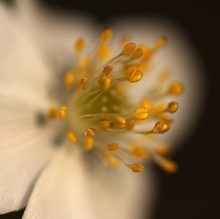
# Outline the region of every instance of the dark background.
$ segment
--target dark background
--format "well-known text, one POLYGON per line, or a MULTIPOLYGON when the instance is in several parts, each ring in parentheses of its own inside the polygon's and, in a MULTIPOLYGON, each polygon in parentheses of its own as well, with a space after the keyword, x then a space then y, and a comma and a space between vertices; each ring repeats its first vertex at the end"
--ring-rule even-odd
MULTIPOLYGON (((53 9, 62 9, 64 13, 73 13, 78 10, 88 13, 98 19, 104 24, 109 18, 120 15, 161 15, 176 22, 187 34, 191 39, 203 63, 207 90, 207 94, 204 98, 204 103, 203 112, 200 121, 191 136, 181 143, 183 147, 173 156, 180 166, 182 170, 174 175, 170 175, 161 171, 160 169, 154 166, 155 171, 158 176, 160 185, 159 197, 157 201, 153 219, 193 219, 220 218, 220 200, 219 188, 220 184, 218 167, 219 167, 220 138, 218 138, 220 129, 219 112, 219 104, 220 62, 220 15, 219 6, 213 2, 209 1, 202 3, 202 1, 198 2, 175 1, 171 2, 167 1, 143 0, 126 1, 106 0, 99 1, 91 0, 41 0, 44 4, 53 9)), ((0 216, 0 219, 7 218, 21 218, 23 211, 0 216)), ((9 1, 12 6, 14 1, 9 1)))

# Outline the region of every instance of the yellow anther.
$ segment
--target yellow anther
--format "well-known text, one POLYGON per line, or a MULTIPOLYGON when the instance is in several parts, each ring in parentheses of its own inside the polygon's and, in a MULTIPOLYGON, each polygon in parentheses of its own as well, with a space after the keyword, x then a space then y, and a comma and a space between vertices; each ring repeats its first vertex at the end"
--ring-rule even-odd
POLYGON ((84 135, 87 136, 95 136, 96 132, 95 129, 91 128, 89 128, 85 130, 84 135))
POLYGON ((157 145, 153 147, 154 152, 161 156, 166 156, 170 154, 171 152, 171 146, 169 145, 163 144, 159 144, 161 145, 157 145))
POLYGON ((151 101, 147 99, 143 99, 141 102, 141 106, 149 110, 149 112, 152 108, 152 102, 151 101))
POLYGON ((98 56, 101 60, 105 60, 108 59, 111 53, 111 50, 108 44, 102 44, 98 47, 97 52, 98 56))
POLYGON ((92 150, 94 146, 94 138, 90 136, 89 136, 87 137, 86 138, 84 144, 84 149, 88 151, 92 150))
POLYGON ((108 121, 101 121, 100 125, 99 126, 100 129, 104 131, 105 130, 109 128, 110 126, 110 122, 108 121))
POLYGON ((135 49, 135 50, 132 55, 133 58, 136 59, 141 57, 142 55, 143 57, 144 51, 142 48, 139 48, 135 49))
POLYGON ((72 144, 73 142, 73 144, 77 142, 77 138, 75 134, 71 131, 68 131, 66 134, 67 137, 72 144))
POLYGON ((112 29, 108 28, 107 28, 103 30, 100 36, 100 38, 101 40, 107 42, 105 41, 109 41, 112 37, 112 29))
POLYGON ((184 86, 179 82, 175 82, 171 84, 169 88, 168 92, 173 95, 180 95, 183 91, 184 90, 184 86))
POLYGON ((152 130, 153 133, 163 133, 167 132, 170 128, 170 124, 168 122, 162 121, 158 121, 155 125, 153 129, 152 130))
POLYGON ((107 90, 111 87, 112 82, 112 78, 111 77, 107 75, 103 75, 100 79, 99 81, 99 85, 102 89, 106 91, 107 90))
POLYGON ((51 119, 55 119, 57 116, 57 112, 56 108, 52 107, 51 106, 48 110, 48 118, 51 119))
POLYGON ((147 149, 143 147, 137 146, 136 146, 131 152, 132 155, 138 158, 142 159, 146 159, 148 155, 147 149))
POLYGON ((133 120, 128 120, 126 123, 126 129, 130 131, 134 128, 135 124, 133 120))
POLYGON ((138 121, 142 121, 148 118, 149 116, 149 112, 147 108, 142 107, 138 107, 131 113, 133 114, 131 114, 134 119, 138 121))
POLYGON ((159 160, 158 163, 162 169, 166 171, 166 172, 173 173, 177 172, 178 168, 177 163, 172 160, 163 158, 159 160))
POLYGON ((113 67, 109 65, 109 66, 104 67, 103 71, 101 72, 105 75, 107 75, 111 73, 113 69, 113 67))
POLYGON ((84 49, 85 45, 84 38, 81 37, 77 39, 75 43, 75 50, 79 53, 84 49))
POLYGON ((119 145, 116 143, 110 143, 112 144, 108 144, 106 145, 109 151, 115 151, 119 149, 119 145))
POLYGON ((171 102, 170 102, 167 107, 167 111, 171 113, 174 113, 178 110, 179 106, 178 102, 173 102, 175 101, 171 102))
POLYGON ((117 116, 113 119, 115 119, 115 124, 117 128, 125 128, 126 124, 126 119, 122 116, 117 116))
POLYGON ((82 68, 84 68, 88 66, 90 64, 91 58, 90 56, 84 56, 80 58, 78 62, 78 66, 82 68))
POLYGON ((129 164, 127 165, 129 169, 130 168, 133 172, 144 172, 144 166, 140 164, 129 164))
POLYGON ((64 79, 64 86, 67 88, 71 87, 73 85, 74 79, 74 73, 71 71, 69 71, 65 74, 64 79))
POLYGON ((165 46, 167 42, 167 38, 165 36, 161 36, 160 38, 156 40, 155 44, 156 48, 161 48, 165 46))
POLYGON ((78 90, 85 89, 88 87, 88 82, 87 78, 84 78, 84 77, 80 79, 79 80, 77 83, 77 88, 78 90))
POLYGON ((131 42, 127 44, 123 47, 122 52, 122 54, 127 55, 131 55, 134 51, 136 47, 136 44, 132 42, 131 42))
POLYGON ((131 82, 137 82, 141 80, 143 76, 143 72, 139 70, 138 70, 137 66, 131 66, 129 67, 128 67, 125 73, 126 75, 127 80, 131 82))
POLYGON ((62 120, 66 119, 67 113, 67 107, 65 106, 61 106, 59 112, 59 116, 62 120))
POLYGON ((107 156, 106 155, 106 160, 109 165, 114 168, 118 168, 120 166, 121 162, 119 159, 114 156, 109 156, 111 155, 107 156))

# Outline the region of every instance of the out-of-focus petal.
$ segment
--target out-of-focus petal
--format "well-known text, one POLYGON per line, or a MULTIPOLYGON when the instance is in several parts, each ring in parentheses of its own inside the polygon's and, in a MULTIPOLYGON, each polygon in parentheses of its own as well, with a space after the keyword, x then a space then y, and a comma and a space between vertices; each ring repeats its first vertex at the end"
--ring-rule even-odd
POLYGON ((0 68, 0 120, 1 124, 0 129, 0 203, 0 212, 2 213, 19 209, 25 206, 29 197, 34 181, 41 170, 52 154, 52 148, 50 148, 51 140, 51 135, 49 127, 42 127, 37 124, 36 113, 44 108, 48 103, 46 96, 44 87, 48 77, 46 68, 41 61, 39 54, 29 39, 25 31, 19 23, 15 16, 2 5, 0 5, 0 25, 1 29, 0 42, 0 57, 1 61, 0 68))
POLYGON ((154 178, 150 168, 146 168, 145 173, 141 174, 136 174, 130 171, 127 167, 123 167, 118 170, 112 169, 114 170, 105 169, 105 166, 101 173, 97 172, 96 174, 90 176, 90 182, 91 186, 90 193, 94 199, 93 203, 96 214, 96 219, 136 219, 151 218, 152 214, 153 207, 156 196, 155 188, 156 186, 154 178))
POLYGON ((21 17, 23 22, 28 28, 30 32, 44 52, 48 56, 44 57, 50 61, 54 61, 53 65, 60 67, 60 65, 63 66, 67 64, 71 64, 73 60, 73 47, 75 40, 79 37, 83 36, 85 39, 86 47, 90 49, 94 46, 95 40, 94 36, 95 30, 94 20, 90 17, 76 13, 72 14, 65 14, 58 10, 56 11, 49 10, 49 9, 42 5, 38 1, 30 0, 17 0, 18 12, 19 16, 21 17))
POLYGON ((89 196, 88 186, 90 182, 90 179, 86 173, 85 164, 82 162, 81 151, 78 151, 78 148, 75 148, 71 150, 64 150, 58 151, 53 160, 48 166, 42 174, 39 179, 36 185, 26 209, 23 218, 26 219, 52 219, 50 218, 57 219, 63 218, 68 219, 98 219, 93 216, 93 211, 91 211, 92 203, 95 202, 96 197, 89 196))
POLYGON ((54 159, 41 175, 37 183, 27 207, 24 215, 24 219, 61 218, 72 219, 76 218, 89 219, 107 219, 114 218, 116 219, 143 218, 144 213, 148 212, 148 217, 151 213, 151 207, 154 200, 153 180, 149 172, 147 180, 144 175, 137 175, 131 172, 126 168, 119 170, 102 169, 100 173, 100 169, 90 169, 87 163, 83 162, 80 152, 77 148, 69 150, 62 150, 58 152, 54 159))
POLYGON ((155 18, 151 17, 129 18, 123 18, 118 18, 111 22, 116 34, 115 39, 119 39, 121 35, 129 35, 134 42, 138 44, 145 43, 152 47, 155 41, 161 36, 166 36, 168 39, 168 44, 165 48, 158 52, 153 60, 153 64, 150 68, 151 73, 144 76, 144 80, 140 81, 138 86, 133 86, 134 89, 130 88, 131 96, 135 100, 139 100, 139 97, 147 96, 147 91, 155 82, 155 80, 159 73, 164 70, 170 70, 171 72, 173 81, 179 80, 185 85, 185 90, 182 96, 177 98, 170 98, 169 102, 174 99, 180 103, 180 107, 177 113, 173 116, 175 121, 172 126, 169 132, 161 136, 161 139, 168 140, 175 144, 179 142, 191 133, 202 110, 202 98, 204 94, 204 88, 202 71, 202 67, 198 56, 193 47, 191 42, 183 30, 173 23, 161 17, 155 18))

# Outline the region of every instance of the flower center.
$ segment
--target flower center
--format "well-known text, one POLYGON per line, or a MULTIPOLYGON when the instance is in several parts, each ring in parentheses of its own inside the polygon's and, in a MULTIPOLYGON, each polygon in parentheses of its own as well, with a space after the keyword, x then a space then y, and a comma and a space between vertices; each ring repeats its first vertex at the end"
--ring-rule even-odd
POLYGON ((97 156, 105 163, 117 168, 122 163, 135 172, 143 172, 144 166, 135 162, 126 162, 125 158, 142 161, 146 159, 150 153, 154 159, 161 167, 169 172, 175 172, 177 168, 176 163, 165 157, 171 149, 168 145, 156 144, 148 138, 163 133, 169 130, 172 121, 169 115, 177 111, 178 107, 178 102, 174 101, 166 103, 160 101, 171 96, 175 97, 182 93, 183 89, 183 85, 178 82, 171 82, 164 92, 164 86, 170 78, 167 72, 161 73, 157 81, 148 95, 144 95, 136 106, 129 96, 129 85, 137 86, 139 82, 149 70, 148 66, 156 53, 165 46, 167 39, 164 37, 159 38, 152 47, 143 44, 137 45, 125 38, 121 41, 121 50, 113 57, 110 41, 112 37, 112 29, 104 29, 100 36, 99 43, 94 51, 88 55, 84 55, 85 42, 81 36, 75 43, 75 50, 77 55, 73 69, 64 74, 63 81, 66 94, 66 101, 59 107, 52 107, 48 109, 48 117, 51 119, 59 119, 63 121, 67 130, 66 135, 69 142, 74 145, 82 147, 86 151, 94 151, 97 156), (146 142, 151 145, 150 147, 144 144, 137 143, 140 142, 146 142), (145 128, 147 124, 149 128, 145 128))

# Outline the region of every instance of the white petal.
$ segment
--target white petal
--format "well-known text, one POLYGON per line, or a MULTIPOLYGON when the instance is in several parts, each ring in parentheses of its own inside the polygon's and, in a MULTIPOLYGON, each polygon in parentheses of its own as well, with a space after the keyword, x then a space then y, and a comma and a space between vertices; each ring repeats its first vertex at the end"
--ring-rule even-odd
POLYGON ((81 153, 74 148, 76 150, 62 150, 58 152, 54 159, 41 175, 37 183, 33 193, 25 211, 23 218, 26 219, 52 219, 50 218, 57 219, 63 218, 68 219, 98 219, 93 217, 91 209, 91 203, 94 201, 95 197, 89 197, 88 185, 90 180, 86 174, 85 165, 82 161, 81 153))
POLYGON ((54 159, 41 175, 37 183, 27 207, 23 219, 47 219, 52 218, 79 219, 134 219, 143 218, 144 213, 151 214, 151 208, 154 198, 153 188, 154 186, 152 175, 148 171, 147 178, 142 174, 135 174, 130 172, 127 168, 119 170, 113 170, 105 169, 105 166, 101 171, 99 168, 95 169, 90 169, 82 159, 81 155, 77 149, 73 150, 62 150, 58 152, 54 159))
POLYGON ((90 17, 76 13, 67 15, 59 11, 53 11, 46 8, 37 1, 29 0, 21 0, 17 1, 19 16, 22 16, 23 22, 29 29, 35 39, 53 62, 54 60, 55 62, 54 64, 60 67, 60 65, 71 64, 73 59, 73 46, 74 42, 77 38, 81 36, 85 37, 86 47, 91 49, 91 46, 94 46, 94 19, 90 17))
POLYGON ((147 74, 144 80, 140 82, 136 85, 134 90, 132 89, 131 96, 135 100, 139 100, 138 96, 143 98, 145 90, 154 83, 155 77, 162 70, 167 69, 172 71, 173 80, 181 81, 184 84, 185 88, 184 94, 179 98, 175 98, 180 104, 180 110, 173 116, 175 120, 174 124, 171 129, 167 134, 161 135, 162 139, 171 141, 173 145, 178 143, 191 133, 198 119, 201 114, 202 98, 204 94, 204 84, 202 71, 202 66, 199 60, 198 54, 197 54, 192 46, 190 41, 186 34, 175 24, 168 21, 163 18, 156 18, 143 17, 139 18, 119 18, 112 22, 116 35, 116 39, 119 39, 119 36, 126 34, 130 34, 133 41, 137 43, 145 43, 151 46, 155 40, 164 35, 168 38, 168 45, 155 56, 154 65, 149 76, 147 74))
POLYGON ((47 72, 38 55, 37 49, 33 46, 24 29, 20 26, 19 21, 14 15, 0 4, 0 27, 5 29, 1 31, 0 40, 0 57, 1 61, 0 70, 0 120, 1 124, 0 129, 0 201, 0 212, 2 213, 19 209, 25 206, 36 177, 44 165, 48 160, 51 154, 51 148, 49 148, 51 129, 41 128, 36 124, 36 111, 44 109, 45 105, 48 105, 48 101, 45 96, 45 91, 41 85, 45 86, 44 81, 47 81, 45 73, 47 72))
POLYGON ((136 174, 132 172, 126 167, 117 170, 113 169, 114 170, 103 169, 101 173, 97 172, 96 174, 90 176, 90 180, 91 186, 90 192, 94 198, 93 204, 95 208, 96 214, 96 219, 136 219, 151 218, 152 214, 153 206, 156 195, 155 190, 155 180, 150 168, 146 168, 145 173, 140 174, 136 174))

